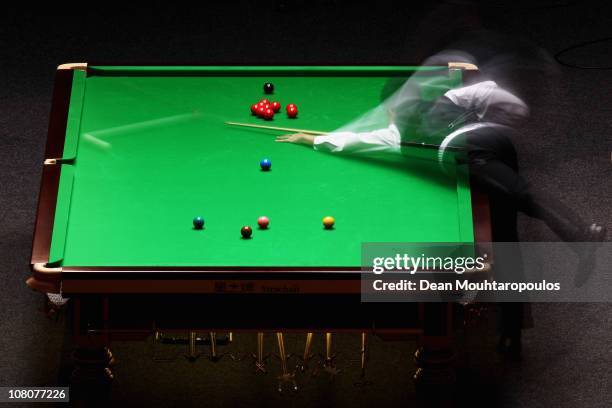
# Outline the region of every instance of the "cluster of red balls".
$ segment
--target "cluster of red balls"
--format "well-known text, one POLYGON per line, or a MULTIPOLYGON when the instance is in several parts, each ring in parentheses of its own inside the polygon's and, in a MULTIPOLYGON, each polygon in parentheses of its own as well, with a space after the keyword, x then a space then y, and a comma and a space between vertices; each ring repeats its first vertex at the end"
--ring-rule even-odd
MULTIPOLYGON (((279 112, 281 108, 281 104, 277 101, 271 102, 267 99, 263 99, 257 103, 252 105, 250 110, 253 115, 257 116, 266 120, 273 120, 274 114, 279 112)), ((288 118, 293 118, 297 117, 298 111, 297 106, 291 103, 286 106, 286 110, 288 118)))

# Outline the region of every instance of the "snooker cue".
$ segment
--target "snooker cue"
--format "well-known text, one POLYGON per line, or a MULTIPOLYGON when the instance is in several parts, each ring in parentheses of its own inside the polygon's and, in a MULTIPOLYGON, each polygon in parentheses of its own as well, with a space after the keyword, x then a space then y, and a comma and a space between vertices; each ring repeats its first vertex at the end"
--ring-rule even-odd
POLYGON ((234 122, 227 121, 229 122, 225 122, 227 125, 236 126, 256 128, 271 130, 283 131, 287 132, 296 133, 302 133, 314 135, 323 135, 329 133, 329 132, 301 129, 290 128, 270 126, 244 123, 234 122))
MULTIPOLYGON (((296 133, 301 133, 313 135, 323 135, 329 133, 315 130, 301 129, 281 127, 243 123, 227 121, 225 124, 233 126, 245 127, 280 131, 296 133)), ((403 146, 412 147, 416 147, 434 149, 438 150, 441 146, 439 145, 420 142, 403 141, 399 143, 403 146)), ((464 148, 453 146, 446 146, 444 150, 455 151, 460 151, 464 150, 464 148)))

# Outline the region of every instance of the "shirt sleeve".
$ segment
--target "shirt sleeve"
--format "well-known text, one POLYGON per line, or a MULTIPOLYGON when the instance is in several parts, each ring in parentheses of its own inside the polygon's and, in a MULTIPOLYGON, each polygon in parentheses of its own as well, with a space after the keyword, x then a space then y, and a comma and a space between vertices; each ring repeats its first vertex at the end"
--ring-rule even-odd
POLYGON ((401 140, 399 130, 395 124, 391 124, 388 128, 381 129, 369 132, 359 132, 361 133, 347 131, 333 132, 328 134, 315 137, 313 146, 315 150, 334 152, 360 153, 383 152, 391 152, 400 153, 401 140))

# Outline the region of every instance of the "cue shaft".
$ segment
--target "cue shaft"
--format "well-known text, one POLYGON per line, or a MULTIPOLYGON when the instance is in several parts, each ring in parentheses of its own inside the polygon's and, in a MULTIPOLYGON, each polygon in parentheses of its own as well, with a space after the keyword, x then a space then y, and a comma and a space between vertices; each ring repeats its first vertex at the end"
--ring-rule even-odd
MULTIPOLYGON (((441 146, 436 144, 432 144, 424 143, 413 141, 401 141, 400 144, 402 146, 412 147, 416 147, 439 150, 441 146)), ((452 151, 460 151, 464 150, 464 148, 455 146, 447 146, 443 149, 445 150, 452 151)))
POLYGON ((229 122, 229 121, 224 123, 228 124, 226 125, 237 126, 255 128, 273 130, 289 132, 298 133, 304 133, 314 135, 323 135, 329 132, 327 132, 312 130, 301 129, 281 127, 262 125, 234 122, 229 122))
MULTIPOLYGON (((272 130, 289 132, 298 133, 303 133, 313 135, 323 135, 330 132, 326 132, 315 130, 301 129, 281 127, 235 122, 227 121, 226 124, 232 126, 246 127, 253 128, 272 130)), ((422 142, 410 141, 400 141, 401 146, 425 148, 430 149, 438 149, 442 146, 435 144, 430 144, 422 142)), ((464 150, 463 148, 454 146, 446 146, 444 150, 453 151, 459 151, 464 150)))

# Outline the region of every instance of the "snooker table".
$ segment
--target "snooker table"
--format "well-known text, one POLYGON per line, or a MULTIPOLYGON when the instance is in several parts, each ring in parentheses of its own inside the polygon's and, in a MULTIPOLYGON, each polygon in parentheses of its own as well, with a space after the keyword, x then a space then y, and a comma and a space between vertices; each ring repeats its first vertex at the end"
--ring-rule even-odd
POLYGON ((77 360, 82 372, 98 370, 110 377, 111 341, 185 332, 195 348, 197 334, 227 331, 277 332, 296 331, 329 333, 343 330, 415 337, 420 346, 418 378, 433 384, 451 380, 453 330, 457 304, 360 303, 361 243, 368 242, 490 242, 490 225, 487 198, 470 185, 469 170, 459 160, 443 175, 435 158, 436 150, 407 145, 402 157, 363 157, 329 154, 293 144, 275 142, 276 131, 226 125, 227 121, 302 129, 335 130, 377 106, 384 85, 413 76, 425 79, 420 98, 434 98, 451 88, 459 86, 479 73, 473 65, 460 63, 433 67, 387 66, 123 66, 96 64, 64 64, 57 70, 42 177, 28 286, 43 293, 55 293, 71 299, 77 360), (269 123, 251 115, 249 107, 262 98, 280 101, 284 108, 269 123), (300 115, 292 120, 283 113, 285 104, 297 103, 300 115), (332 230, 322 227, 321 218, 332 214, 337 222, 332 230), (255 230, 251 239, 241 239, 240 228, 248 224, 255 230), (271 227, 257 230, 257 217, 268 215, 271 227), (206 218, 204 230, 193 229, 192 221, 197 215, 206 218), (265 157, 272 160, 272 170, 262 172, 258 162, 265 157), (265 96, 261 86, 267 81, 275 84, 274 94, 265 96))

